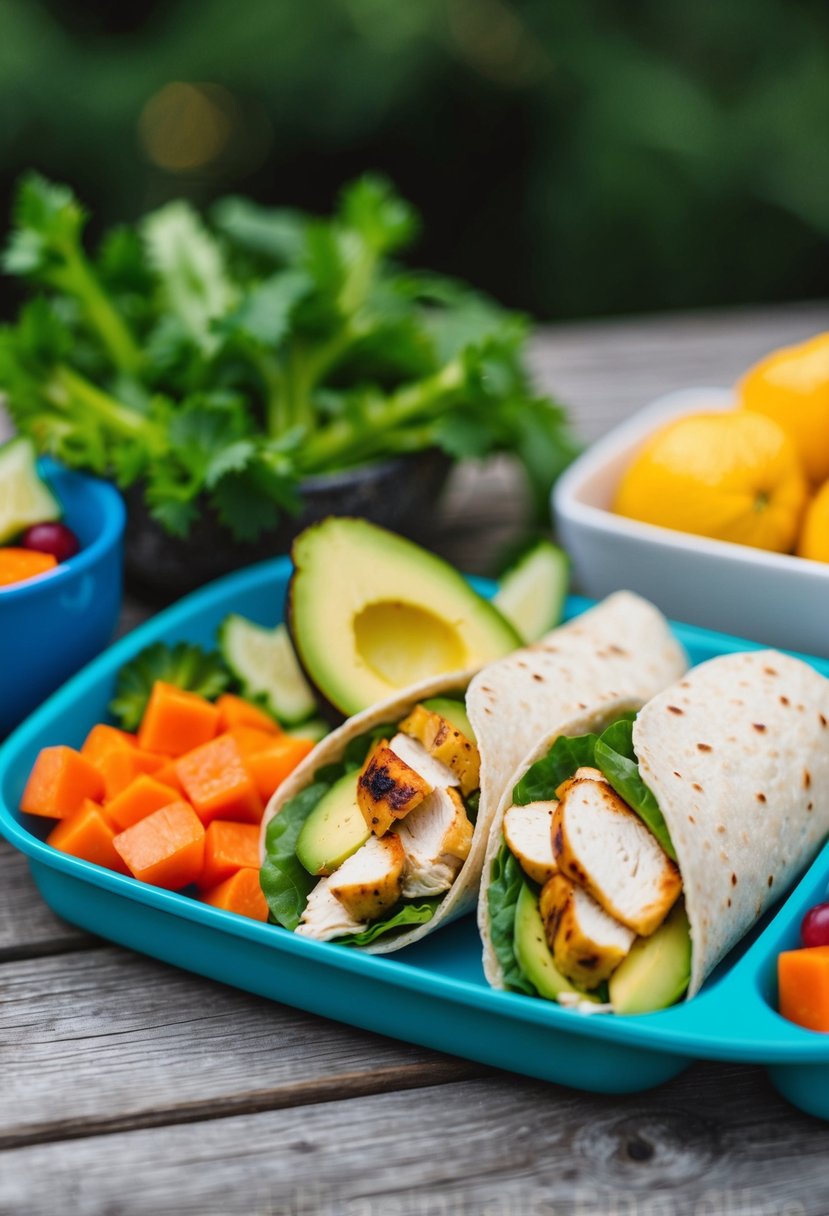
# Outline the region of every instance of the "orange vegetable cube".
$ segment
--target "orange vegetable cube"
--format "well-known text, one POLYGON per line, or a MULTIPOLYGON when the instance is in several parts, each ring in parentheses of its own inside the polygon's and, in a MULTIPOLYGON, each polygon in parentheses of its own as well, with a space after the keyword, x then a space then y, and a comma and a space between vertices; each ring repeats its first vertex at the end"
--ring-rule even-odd
POLYGON ((242 867, 259 869, 259 843, 260 827, 256 824, 215 819, 206 827, 204 869, 198 883, 201 888, 208 889, 218 885, 242 867))
POLYGON ((278 787, 316 745, 312 740, 298 738, 285 734, 272 742, 268 747, 245 758, 246 765, 256 785, 260 797, 265 804, 278 787))
POLYGON ((90 799, 85 799, 78 810, 68 817, 58 822, 47 837, 47 843, 61 851, 121 873, 129 872, 123 860, 113 846, 113 840, 116 833, 102 808, 90 799))
POLYGON ((176 762, 174 759, 166 762, 153 773, 155 780, 174 789, 182 796, 184 795, 184 790, 176 770, 176 762))
POLYGON ((179 890, 195 882, 203 870, 205 834, 203 825, 191 807, 183 801, 177 801, 150 814, 114 837, 113 845, 134 877, 148 883, 171 890, 179 890))
POLYGON ((36 759, 21 800, 20 809, 26 813, 60 819, 67 817, 79 809, 86 798, 98 801, 104 796, 104 784, 102 776, 94 766, 75 749, 65 746, 43 748, 36 759))
POLYGON ((179 791, 162 783, 148 774, 141 774, 135 778, 119 793, 105 804, 105 812, 118 831, 124 830, 153 812, 176 801, 180 801, 179 791))
POLYGON ((218 730, 219 711, 212 703, 200 696, 161 681, 155 681, 138 733, 138 746, 148 751, 177 757, 212 739, 218 730))
POLYGON ((207 825, 211 820, 219 818, 258 823, 262 816, 263 806, 254 782, 247 769, 238 745, 231 733, 225 733, 182 756, 176 763, 176 771, 186 794, 203 823, 207 825))
POLYGON ((101 757, 97 766, 103 777, 105 790, 105 802, 113 799, 131 784, 139 775, 156 771, 164 763, 163 758, 135 747, 125 746, 119 749, 114 748, 101 757))
POLYGON ((122 750, 126 746, 137 747, 137 737, 120 729, 104 723, 98 723, 90 730, 80 750, 82 755, 93 764, 97 766, 100 760, 111 750, 122 750))
POLYGON ((220 696, 215 703, 220 715, 218 732, 223 733, 235 727, 249 726, 271 734, 281 734, 281 729, 277 722, 265 711, 243 698, 230 693, 225 693, 220 696))
POLYGON ((829 945, 798 949, 781 953, 778 958, 779 1010, 782 1016, 799 1025, 815 1031, 829 1032, 829 945))
POLYGON ((228 732, 236 741, 243 756, 247 757, 270 746, 283 736, 272 732, 267 732, 255 727, 243 725, 231 728, 228 732))
POLYGON ((58 563, 54 555, 34 550, 6 546, 0 548, 0 586, 7 586, 30 579, 56 568, 58 563))
POLYGON ((243 868, 217 886, 203 894, 202 899, 213 906, 263 922, 267 922, 269 913, 267 904, 259 883, 259 870, 252 868, 243 868))

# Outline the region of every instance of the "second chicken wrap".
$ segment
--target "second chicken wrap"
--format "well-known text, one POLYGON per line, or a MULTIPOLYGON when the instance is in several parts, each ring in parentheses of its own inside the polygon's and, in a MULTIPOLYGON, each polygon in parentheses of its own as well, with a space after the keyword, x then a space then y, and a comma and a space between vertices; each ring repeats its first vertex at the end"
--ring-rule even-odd
POLYGON ((490 824, 509 776, 539 737, 576 715, 620 700, 636 708, 686 670, 687 659, 658 610, 632 593, 620 592, 541 639, 476 673, 456 673, 425 682, 348 720, 318 745, 272 798, 263 820, 261 881, 273 920, 288 930, 316 940, 332 940, 377 953, 399 949, 474 906, 490 824))

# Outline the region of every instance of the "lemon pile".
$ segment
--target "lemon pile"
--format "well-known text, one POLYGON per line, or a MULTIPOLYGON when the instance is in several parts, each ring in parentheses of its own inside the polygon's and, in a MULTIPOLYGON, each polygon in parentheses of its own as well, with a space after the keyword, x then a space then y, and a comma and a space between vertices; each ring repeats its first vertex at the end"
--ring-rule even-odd
POLYGON ((612 508, 624 516, 677 530, 778 552, 792 552, 817 561, 829 561, 829 332, 801 344, 777 350, 749 369, 737 385, 737 407, 733 411, 702 413, 679 418, 660 429, 646 441, 622 476, 612 508))

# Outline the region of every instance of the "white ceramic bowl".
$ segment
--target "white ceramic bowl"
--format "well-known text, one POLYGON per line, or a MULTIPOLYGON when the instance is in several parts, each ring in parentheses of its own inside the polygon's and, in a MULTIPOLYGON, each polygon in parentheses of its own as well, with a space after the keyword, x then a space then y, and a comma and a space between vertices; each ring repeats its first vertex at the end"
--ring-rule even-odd
POLYGON ((782 648, 829 657, 829 565, 687 534, 624 518, 611 512, 610 506, 622 472, 653 430, 672 418, 692 413, 732 408, 734 398, 728 389, 696 388, 668 394, 626 421, 586 451, 559 480, 552 496, 553 515, 560 540, 571 556, 578 589, 598 598, 625 587, 646 596, 670 617, 782 648))

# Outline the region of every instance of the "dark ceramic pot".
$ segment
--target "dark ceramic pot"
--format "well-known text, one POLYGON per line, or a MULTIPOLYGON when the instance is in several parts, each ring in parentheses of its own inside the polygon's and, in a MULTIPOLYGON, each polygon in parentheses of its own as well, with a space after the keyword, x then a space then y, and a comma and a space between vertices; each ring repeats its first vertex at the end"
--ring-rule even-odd
POLYGON ((166 603, 221 575, 254 562, 288 552, 293 538, 305 527, 330 515, 360 516, 407 535, 423 536, 453 462, 440 451, 433 450, 392 459, 345 472, 306 479, 302 487, 304 510, 296 517, 284 516, 278 527, 251 543, 237 543, 208 506, 185 539, 171 536, 148 514, 141 485, 132 486, 125 494, 128 516, 125 538, 125 567, 128 590, 142 597, 166 603))

